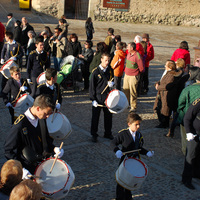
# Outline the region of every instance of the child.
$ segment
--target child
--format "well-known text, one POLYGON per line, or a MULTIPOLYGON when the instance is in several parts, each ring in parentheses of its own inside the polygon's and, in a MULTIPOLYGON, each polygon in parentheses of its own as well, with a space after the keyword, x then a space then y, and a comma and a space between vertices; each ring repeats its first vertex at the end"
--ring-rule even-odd
POLYGON ((45 73, 46 81, 46 82, 37 86, 36 96, 40 95, 41 94, 48 94, 53 97, 54 102, 58 101, 56 105, 56 107, 59 111, 61 105, 62 99, 60 88, 59 84, 55 83, 57 82, 57 71, 53 68, 48 68, 45 73))
MULTIPOLYGON (((126 156, 121 152, 125 152, 138 149, 141 149, 141 151, 127 154, 125 154, 129 157, 133 157, 141 159, 140 158, 140 153, 143 155, 148 155, 146 156, 151 157, 154 155, 154 151, 148 151, 142 147, 144 142, 143 143, 143 138, 141 133, 138 131, 140 126, 141 121, 141 117, 133 112, 128 113, 127 123, 129 128, 121 130, 113 140, 111 141, 111 145, 110 145, 112 149, 115 153, 117 158, 120 158, 120 161, 119 166, 126 156), (120 151, 119 145, 121 145, 121 149, 120 151)), ((122 199, 131 200, 132 196, 131 191, 124 188, 118 184, 117 183, 116 194, 116 200, 124 200, 122 199)))
POLYGON ((25 80, 21 79, 20 69, 18 67, 14 66, 10 68, 10 73, 12 78, 8 79, 6 85, 3 90, 3 100, 6 106, 7 107, 8 107, 11 117, 12 125, 14 122, 14 110, 12 106, 12 103, 16 98, 19 92, 20 91, 25 92, 26 90, 30 92, 30 89, 28 89, 28 85, 26 81, 25 84, 27 86, 22 86, 25 80))
POLYGON ((123 50, 123 43, 121 42, 117 42, 116 47, 116 49, 114 57, 111 63, 111 66, 114 70, 114 81, 116 89, 121 90, 121 79, 123 74, 124 68, 124 66, 126 54, 123 50))

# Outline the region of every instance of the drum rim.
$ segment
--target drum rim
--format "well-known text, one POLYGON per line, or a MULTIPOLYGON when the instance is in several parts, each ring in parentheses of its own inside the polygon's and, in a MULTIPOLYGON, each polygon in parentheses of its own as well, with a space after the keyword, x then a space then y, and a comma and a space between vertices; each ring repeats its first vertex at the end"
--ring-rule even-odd
POLYGON ((143 166, 145 170, 145 175, 141 177, 135 176, 133 177, 139 178, 143 178, 147 176, 148 172, 148 170, 145 163, 142 161, 136 158, 130 157, 128 157, 124 159, 123 164, 125 168, 125 164, 126 160, 131 159, 133 159, 139 161, 143 166))
POLYGON ((7 60, 1 68, 1 71, 3 71, 3 69, 8 63, 13 61, 14 62, 13 60, 8 60, 8 62, 7 60))
MULTIPOLYGON (((39 80, 38 80, 44 73, 45 75, 45 71, 41 73, 40 73, 39 77, 38 75, 36 82, 37 81, 38 84, 39 80)), ((46 76, 45 79, 46 81, 46 76)))
POLYGON ((114 89, 110 91, 106 98, 105 103, 106 106, 109 110, 110 108, 107 103, 107 99, 111 92, 115 91, 116 90, 117 90, 119 94, 119 90, 118 89, 114 89))
MULTIPOLYGON (((44 192, 42 187, 42 193, 47 195, 50 196, 54 195, 54 194, 59 192, 63 190, 66 186, 68 182, 70 177, 69 170, 69 169, 66 162, 58 158, 56 159, 60 161, 67 167, 68 173, 68 177, 66 181, 66 182, 62 188, 57 191, 50 193, 44 192)), ((40 163, 38 165, 35 170, 34 174, 35 176, 36 172, 40 165, 43 165, 41 164, 48 160, 54 159, 56 158, 51 157, 53 158, 48 158, 44 160, 40 163)))
POLYGON ((26 93, 22 95, 16 100, 16 101, 14 105, 14 108, 19 100, 20 99, 25 96, 29 94, 26 93))

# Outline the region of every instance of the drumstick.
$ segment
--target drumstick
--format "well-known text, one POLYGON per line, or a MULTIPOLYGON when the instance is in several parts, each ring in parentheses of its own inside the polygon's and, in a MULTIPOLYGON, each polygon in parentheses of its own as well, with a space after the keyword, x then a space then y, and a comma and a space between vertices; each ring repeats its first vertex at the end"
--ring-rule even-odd
MULTIPOLYGON (((50 170, 50 174, 51 173, 58 158, 58 155, 56 155, 55 159, 50 170)), ((59 148, 61 150, 62 147, 64 143, 62 142, 59 148)))
POLYGON ((41 176, 31 175, 26 175, 30 178, 43 178, 41 176))
POLYGON ((97 104, 97 106, 102 107, 106 107, 106 106, 99 104, 97 104))
MULTIPOLYGON (((107 85, 101 93, 102 95, 108 87, 109 85, 107 83, 107 85)), ((115 78, 113 78, 109 81, 111 81, 115 78)))
POLYGON ((127 155, 125 154, 136 152, 141 151, 141 149, 137 149, 135 150, 124 152, 123 151, 123 155, 127 155))
MULTIPOLYGON (((15 99, 16 100, 14 100, 10 103, 12 104, 16 101, 17 101, 18 98, 21 92, 21 89, 20 89, 15 99)), ((25 82, 26 81, 24 81, 21 87, 24 86, 25 82)))
MULTIPOLYGON (((56 109, 55 107, 52 118, 51 123, 53 123, 54 116, 56 111, 56 109)), ((56 105, 58 102, 58 100, 56 100, 56 105)))

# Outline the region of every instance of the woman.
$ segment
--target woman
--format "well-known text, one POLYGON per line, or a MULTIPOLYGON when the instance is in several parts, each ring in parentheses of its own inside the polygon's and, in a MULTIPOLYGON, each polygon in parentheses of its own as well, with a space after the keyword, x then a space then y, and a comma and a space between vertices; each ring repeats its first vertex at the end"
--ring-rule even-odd
POLYGON ((15 23, 15 27, 13 35, 14 33, 13 38, 13 39, 20 44, 21 44, 22 40, 22 32, 21 23, 18 19, 15 23))
POLYGON ((168 93, 167 86, 168 84, 173 82, 174 81, 176 76, 180 76, 180 72, 176 72, 176 65, 174 61, 170 60, 168 60, 165 65, 166 74, 164 75, 160 81, 155 84, 155 87, 158 91, 154 105, 154 111, 157 112, 158 117, 160 124, 155 128, 165 128, 169 127, 169 119, 171 114, 171 110, 169 106, 168 105, 168 93))
POLYGON ((70 35, 69 40, 67 44, 66 51, 67 55, 73 55, 74 57, 78 57, 78 55, 82 53, 82 49, 81 44, 78 40, 78 36, 74 33, 70 35))
POLYGON ((186 41, 182 41, 180 44, 180 45, 179 49, 175 50, 175 51, 172 56, 171 59, 172 60, 176 62, 178 58, 182 58, 185 62, 185 66, 184 70, 186 71, 187 64, 188 66, 190 63, 190 55, 188 43, 186 41))
POLYGON ((32 51, 36 49, 35 42, 36 42, 35 37, 35 33, 31 30, 26 34, 28 34, 29 40, 28 39, 27 50, 26 55, 27 57, 30 53, 32 51))
POLYGON ((86 21, 85 26, 87 38, 87 40, 92 40, 93 38, 94 29, 93 24, 91 17, 89 17, 86 21))

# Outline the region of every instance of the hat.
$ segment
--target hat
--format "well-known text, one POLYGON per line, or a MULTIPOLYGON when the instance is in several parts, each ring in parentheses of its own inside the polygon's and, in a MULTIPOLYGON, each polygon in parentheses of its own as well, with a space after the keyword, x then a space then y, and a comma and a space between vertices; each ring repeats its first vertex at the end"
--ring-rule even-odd
POLYGON ((7 16, 11 16, 12 18, 13 14, 12 13, 8 13, 7 16))
POLYGON ((189 70, 190 77, 189 80, 196 80, 197 75, 200 73, 200 69, 199 71, 200 68, 198 67, 193 66, 193 68, 192 66, 189 70))
POLYGON ((142 38, 146 38, 149 39, 149 34, 146 33, 142 35, 142 38))

